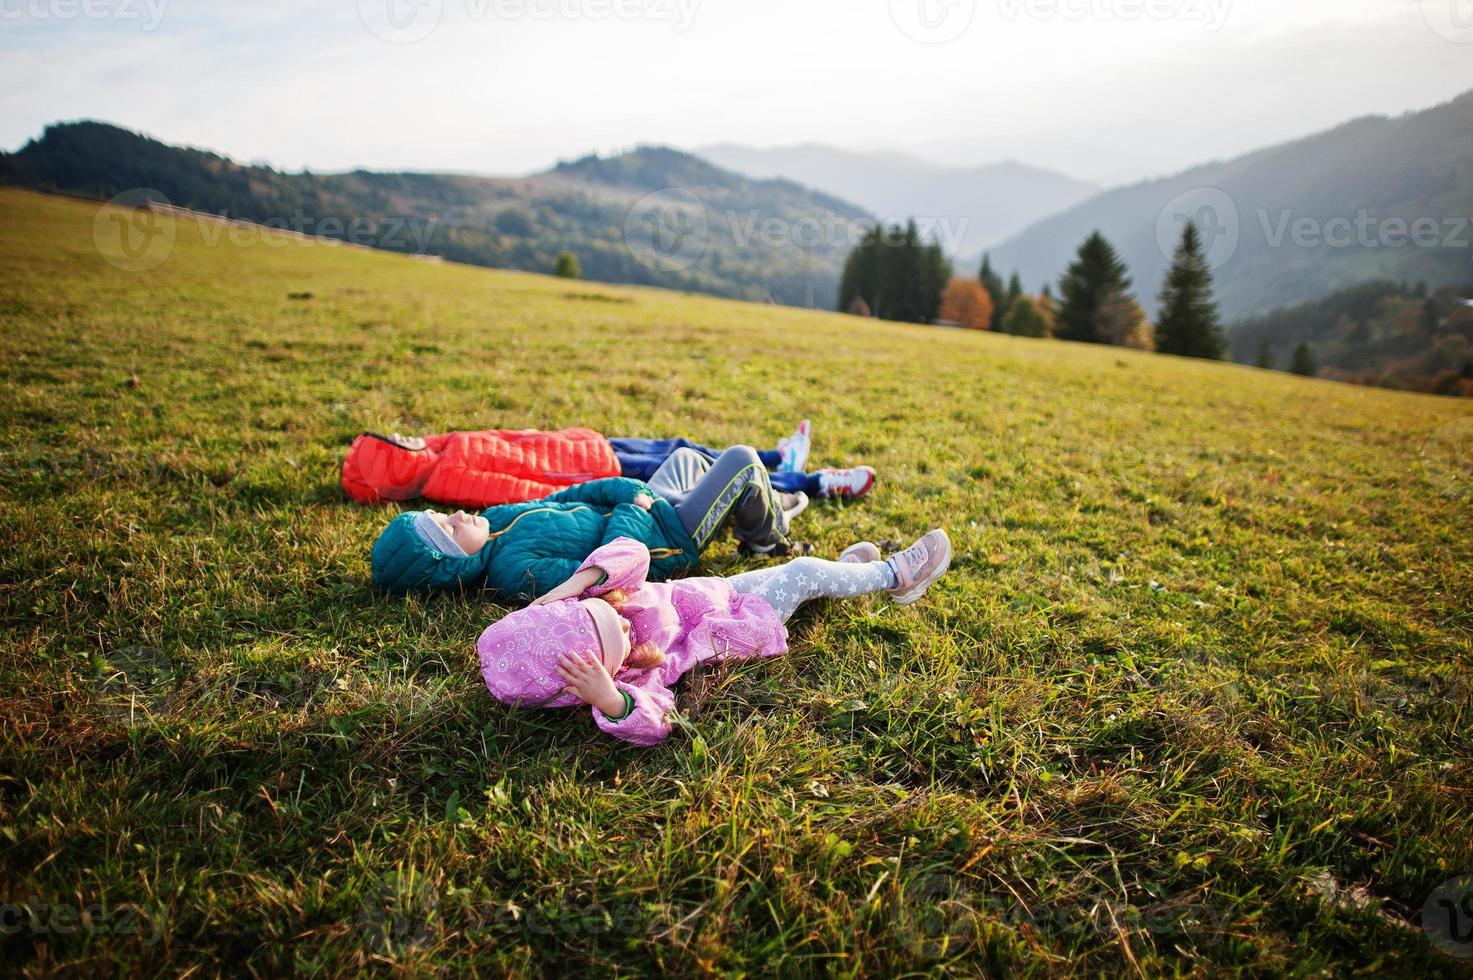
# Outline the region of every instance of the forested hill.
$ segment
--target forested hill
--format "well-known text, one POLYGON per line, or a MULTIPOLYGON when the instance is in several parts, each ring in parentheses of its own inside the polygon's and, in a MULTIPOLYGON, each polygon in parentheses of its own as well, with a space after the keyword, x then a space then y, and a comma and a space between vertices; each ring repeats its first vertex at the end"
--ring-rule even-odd
POLYGON ((1323 299, 1283 309, 1238 323, 1228 333, 1232 359, 1240 362, 1287 368, 1294 349, 1304 344, 1324 377, 1447 395, 1473 396, 1473 299, 1473 282, 1461 288, 1445 287, 1429 292, 1424 285, 1375 281, 1339 291, 1323 299))
POLYGON ((465 263, 550 273, 561 250, 575 253, 586 279, 652 285, 752 300, 769 298, 791 305, 829 305, 835 297, 853 223, 868 219, 863 209, 788 181, 745 178, 678 151, 648 146, 611 158, 587 157, 527 178, 495 178, 447 174, 355 171, 341 174, 288 173, 263 166, 241 164, 215 153, 167 144, 112 125, 88 121, 53 125, 17 152, 0 154, 0 183, 106 198, 143 189, 175 205, 398 251, 422 252, 465 263))
POLYGON ((1473 91, 1442 105, 1397 117, 1368 116, 1324 132, 1227 161, 1208 164, 1171 177, 1112 190, 1037 224, 991 251, 992 265, 1005 272, 1017 269, 1030 289, 1057 280, 1086 236, 1098 229, 1119 249, 1139 287, 1141 300, 1154 312, 1156 292, 1167 267, 1180 213, 1191 213, 1209 230, 1218 298, 1228 319, 1261 314, 1276 308, 1319 299, 1335 291, 1378 279, 1428 283, 1432 288, 1466 282, 1472 273, 1470 244, 1473 240, 1473 91))

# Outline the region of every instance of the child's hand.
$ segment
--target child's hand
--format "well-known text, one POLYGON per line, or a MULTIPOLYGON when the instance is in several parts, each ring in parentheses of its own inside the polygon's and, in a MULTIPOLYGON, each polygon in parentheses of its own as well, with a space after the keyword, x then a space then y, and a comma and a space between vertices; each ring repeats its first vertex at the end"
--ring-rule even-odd
POLYGON ((556 669, 558 674, 567 684, 566 691, 588 704, 595 706, 611 717, 620 717, 625 711, 624 698, 601 662, 590 651, 575 655, 560 654, 556 669))
POLYGON ((636 506, 647 511, 651 510, 654 501, 650 495, 644 493, 640 493, 633 499, 632 503, 636 506))
POLYGON ((598 582, 604 575, 603 571, 597 568, 590 568, 578 573, 545 594, 533 600, 529 605, 538 606, 570 598, 576 598, 589 588, 598 582))

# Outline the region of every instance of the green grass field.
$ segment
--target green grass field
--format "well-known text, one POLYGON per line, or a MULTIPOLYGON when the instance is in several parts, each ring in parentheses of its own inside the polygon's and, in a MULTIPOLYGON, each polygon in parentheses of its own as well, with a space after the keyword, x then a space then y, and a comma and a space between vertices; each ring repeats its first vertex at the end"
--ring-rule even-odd
MULTIPOLYGON (((1468 404, 1132 352, 858 320, 829 314, 451 266, 347 248, 238 236, 181 219, 165 262, 144 272, 121 268, 114 217, 85 202, 0 190, 0 834, 0 956, 8 973, 353 973, 366 968, 454 974, 1130 974, 1473 975, 1473 962, 1435 949, 1422 925, 1422 904, 1439 884, 1473 870, 1473 501, 1458 460, 1468 404), (903 539, 944 524, 958 551, 950 574, 922 603, 902 609, 879 597, 811 605, 793 621, 790 657, 692 674, 678 692, 683 724, 662 747, 636 750, 601 735, 583 715, 511 711, 490 699, 476 669, 474 637, 503 610, 475 596, 388 600, 369 589, 368 545, 393 512, 350 505, 337 487, 340 452, 358 431, 587 425, 609 433, 772 444, 804 415, 815 421, 815 463, 872 462, 884 481, 866 502, 811 506, 799 530, 829 556, 857 539, 903 539)), ((710 555, 713 574, 751 567, 726 541, 710 555)))

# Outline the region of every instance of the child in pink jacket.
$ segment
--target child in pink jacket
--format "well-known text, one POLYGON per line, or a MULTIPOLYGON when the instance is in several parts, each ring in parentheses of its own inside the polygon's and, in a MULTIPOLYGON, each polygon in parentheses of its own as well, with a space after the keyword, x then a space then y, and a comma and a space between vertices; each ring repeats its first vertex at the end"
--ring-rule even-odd
POLYGON ((675 707, 671 689, 684 674, 703 662, 774 656, 787 652, 785 623, 802 603, 818 597, 843 597, 888 590, 901 605, 914 602, 945 572, 952 553, 945 531, 934 529, 910 548, 883 561, 876 545, 865 541, 848 548, 837 562, 808 557, 726 578, 698 577, 659 584, 645 581, 650 558, 646 545, 627 537, 616 538, 594 551, 571 578, 535 601, 529 608, 510 614, 484 631, 477 642, 483 676, 492 694, 505 703, 522 706, 568 707, 587 703, 599 728, 634 745, 648 746, 661 742, 671 731, 665 715, 675 707))

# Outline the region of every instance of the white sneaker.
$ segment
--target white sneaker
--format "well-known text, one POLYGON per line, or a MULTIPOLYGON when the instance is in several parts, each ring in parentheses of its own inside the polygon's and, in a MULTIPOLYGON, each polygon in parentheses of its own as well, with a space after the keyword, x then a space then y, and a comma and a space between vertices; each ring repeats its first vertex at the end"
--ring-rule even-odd
POLYGON ((791 435, 780 440, 777 447, 782 456, 782 460, 776 471, 781 472, 804 472, 811 448, 811 422, 805 418, 799 424, 796 431, 791 435))
POLYGON ((882 556, 880 548, 872 542, 864 541, 852 545, 845 549, 838 558, 838 562, 851 563, 867 563, 881 560, 882 556))
POLYGON ((826 498, 836 497, 857 498, 867 495, 874 487, 876 480, 876 472, 872 466, 858 466, 844 469, 826 469, 818 471, 820 487, 820 496, 826 498))
POLYGON ((783 493, 779 495, 786 524, 791 525, 792 520, 804 511, 809 503, 809 497, 801 491, 789 493, 783 493))
POLYGON ((925 535, 908 549, 891 556, 888 560, 896 575, 897 583, 891 592, 897 604, 906 605, 915 602, 947 569, 953 553, 946 531, 937 528, 925 535))

